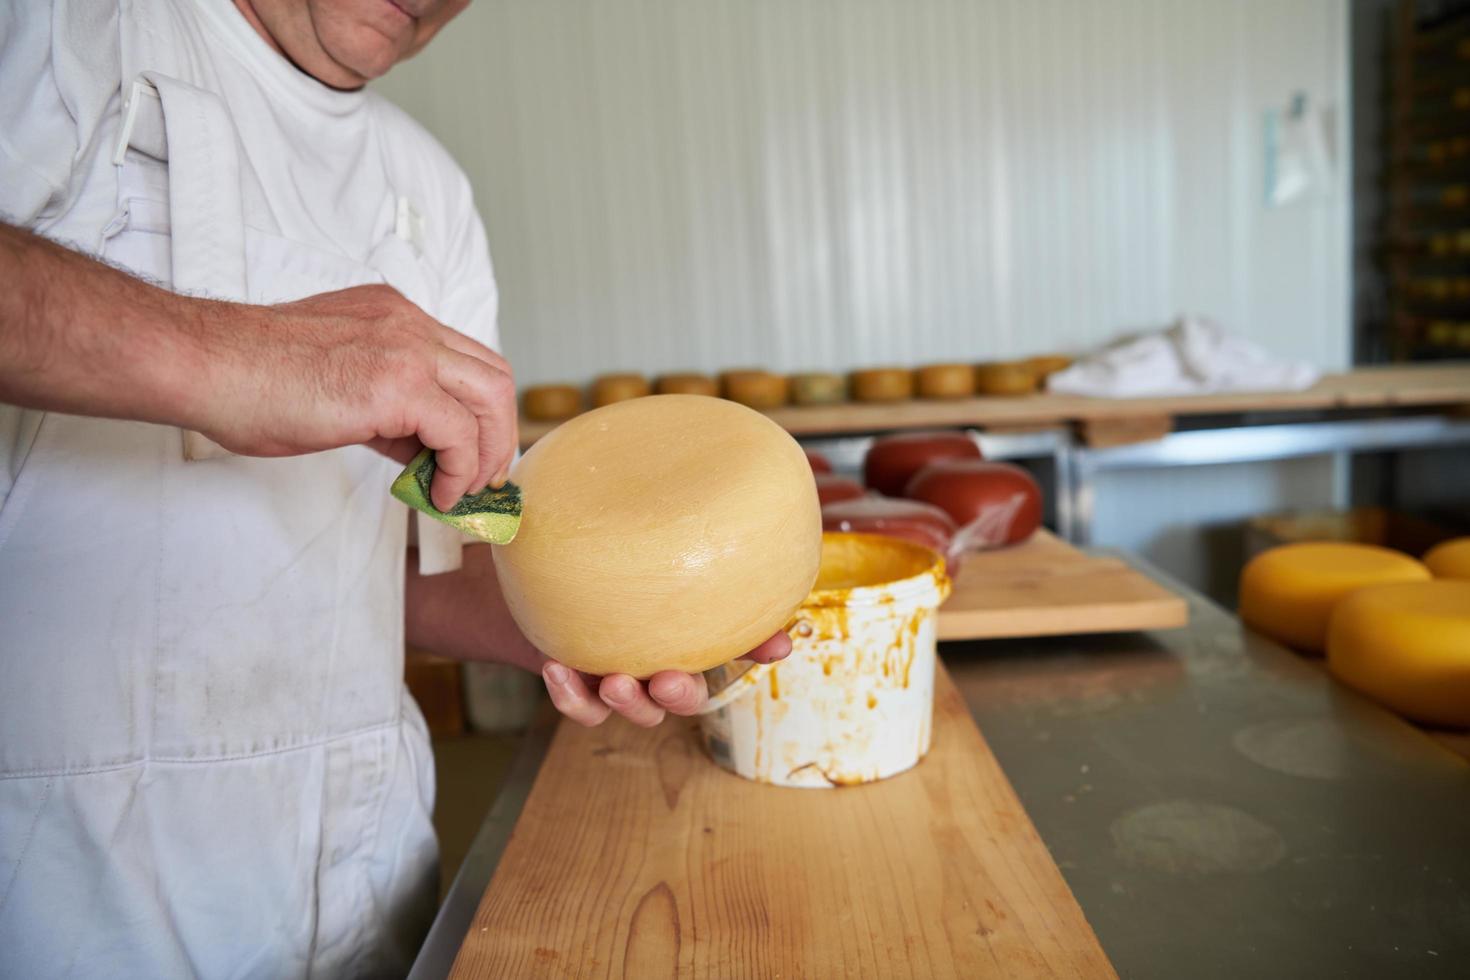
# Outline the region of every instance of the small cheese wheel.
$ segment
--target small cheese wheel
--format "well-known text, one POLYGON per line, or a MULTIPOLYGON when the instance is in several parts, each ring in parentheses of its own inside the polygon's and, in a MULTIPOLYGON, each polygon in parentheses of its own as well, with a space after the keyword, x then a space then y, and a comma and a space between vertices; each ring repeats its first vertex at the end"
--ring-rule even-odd
POLYGON ((937 364, 920 367, 915 374, 918 397, 926 399, 954 399, 970 397, 975 393, 975 372, 968 364, 937 364))
POLYGON ((888 403, 909 400, 913 395, 913 374, 910 370, 895 368, 879 368, 854 371, 850 376, 851 395, 855 401, 873 403, 888 403))
POLYGON ((976 390, 983 395, 1013 395, 1030 394, 1037 390, 1039 381, 1037 373, 1024 362, 994 362, 977 365, 974 370, 976 390))
POLYGON ((1072 365, 1074 358, 1065 355, 1053 354, 1035 356, 1027 359, 1022 363, 1037 377, 1038 381, 1043 381, 1050 375, 1066 369, 1072 365))
POLYGON ((1276 547, 1255 557, 1243 569, 1240 581, 1239 613, 1244 622, 1257 631, 1300 650, 1319 653, 1325 649, 1329 619, 1333 606, 1345 596, 1365 586, 1429 580, 1430 574, 1421 563, 1397 551, 1370 545, 1335 542, 1306 542, 1276 547))
POLYGON ((693 373, 680 373, 660 376, 655 383, 655 389, 657 394, 683 394, 716 397, 719 393, 718 381, 708 375, 693 373))
POLYGON ((840 375, 828 373, 801 373, 790 376, 790 397, 793 404, 802 405, 816 405, 841 403, 847 399, 847 380, 840 375))
POLYGON ((612 374, 602 376, 596 379, 593 386, 593 402, 595 407, 602 407, 618 402, 649 395, 651 390, 648 382, 644 377, 634 374, 612 374))
POLYGON ((1424 563, 1436 578, 1459 579, 1470 579, 1470 537, 1463 537, 1442 542, 1424 555, 1424 563))
POLYGON ((760 370, 737 370, 725 372, 721 375, 721 390, 725 398, 754 409, 763 410, 779 407, 787 402, 787 379, 783 376, 760 370))
POLYGON ((578 388, 568 385, 542 385, 527 388, 523 396, 523 410, 528 419, 536 421, 561 421, 577 415, 583 408, 582 394, 578 388))
POLYGON ((1441 580, 1376 586, 1358 590, 1338 603, 1332 614, 1327 649, 1329 669, 1339 680, 1411 719, 1429 725, 1470 727, 1470 582, 1441 580))

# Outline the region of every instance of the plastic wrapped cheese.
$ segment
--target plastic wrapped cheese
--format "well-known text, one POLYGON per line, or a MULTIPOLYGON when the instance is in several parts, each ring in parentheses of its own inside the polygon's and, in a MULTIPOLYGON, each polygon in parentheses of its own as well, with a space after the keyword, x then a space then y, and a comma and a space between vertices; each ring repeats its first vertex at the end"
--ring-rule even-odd
POLYGON ((951 549, 956 528, 952 519, 940 508, 917 501, 869 495, 863 497, 830 503, 822 507, 823 525, 825 531, 871 533, 912 541, 930 548, 945 557, 950 574, 954 574, 956 558, 951 549))
POLYGON ((866 494, 865 488, 855 480, 836 474, 816 472, 814 476, 818 492, 819 500, 822 505, 838 501, 859 498, 866 494))
POLYGON ((905 496, 937 506, 950 515, 957 525, 956 546, 963 551, 1000 547, 1021 542, 1030 537, 1040 525, 1042 516, 1042 498, 1040 488, 1029 472, 1015 464, 969 459, 943 459, 930 464, 914 475, 905 489, 905 496))
POLYGON ((888 496, 901 496, 913 475, 930 463, 941 459, 954 458, 980 459, 981 452, 975 440, 964 432, 949 430, 909 432, 877 438, 871 445, 864 459, 864 481, 868 487, 888 496))

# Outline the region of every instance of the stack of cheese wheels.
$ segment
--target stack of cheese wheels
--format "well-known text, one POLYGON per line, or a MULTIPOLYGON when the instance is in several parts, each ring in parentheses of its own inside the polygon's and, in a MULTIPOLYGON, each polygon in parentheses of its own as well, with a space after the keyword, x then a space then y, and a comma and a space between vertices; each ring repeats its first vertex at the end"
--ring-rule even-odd
POLYGON ((640 375, 632 374, 609 374, 597 378, 593 385, 593 404, 597 407, 603 407, 618 402, 650 395, 650 387, 648 381, 640 375))
POLYGON ((1239 611, 1243 621, 1255 630, 1300 650, 1319 654, 1325 650, 1329 620, 1334 606, 1351 593, 1368 586, 1429 580, 1430 574, 1423 564, 1397 551, 1370 545, 1334 542, 1306 542, 1275 547, 1255 557, 1243 569, 1240 581, 1239 611))
POLYGON ((678 373, 660 376, 655 383, 655 391, 659 394, 685 394, 689 395, 718 396, 719 388, 717 381, 708 375, 693 373, 678 373))
POLYGON ((816 580, 821 554, 821 518, 813 474, 801 447, 781 427, 759 413, 726 400, 686 395, 655 396, 622 402, 577 416, 538 440, 514 466, 511 477, 522 489, 524 505, 518 536, 492 552, 500 585, 516 624, 538 649, 572 668, 594 674, 624 673, 643 678, 661 670, 702 671, 744 654, 786 626, 816 580))
POLYGON ((582 394, 576 387, 569 385, 542 385, 527 388, 523 396, 523 410, 528 419, 536 421, 562 421, 579 413, 583 408, 582 394))
POLYGON ((1440 543, 1424 555, 1424 563, 1435 577, 1440 578, 1470 580, 1470 537, 1463 537, 1440 543))
POLYGON ((1470 581, 1445 579, 1362 588, 1341 600, 1332 613, 1327 644, 1328 666, 1335 677, 1410 719, 1426 724, 1470 728, 1470 581))

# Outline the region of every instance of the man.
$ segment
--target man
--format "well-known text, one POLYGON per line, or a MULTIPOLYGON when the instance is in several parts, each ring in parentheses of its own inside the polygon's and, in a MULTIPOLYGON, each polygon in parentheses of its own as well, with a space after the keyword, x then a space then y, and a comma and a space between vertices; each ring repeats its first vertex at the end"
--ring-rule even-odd
MULTIPOLYGON (((614 710, 645 726, 703 704, 702 679, 669 672, 641 684, 627 676, 588 680, 547 659, 513 628, 484 546, 463 548, 437 524, 420 525, 421 563, 406 546, 405 512, 385 494, 396 466, 425 444, 439 452, 436 505, 505 478, 517 438, 511 369, 495 352, 496 292, 484 237, 464 176, 426 132, 362 85, 424 46, 466 0, 52 0, 0 0, 0 395, 0 976, 213 976, 378 975, 404 972, 433 906, 432 769, 422 719, 401 686, 403 643, 541 670, 556 706, 580 723, 596 724, 614 710)), ((775 660, 790 649, 778 636, 751 656, 775 660)))

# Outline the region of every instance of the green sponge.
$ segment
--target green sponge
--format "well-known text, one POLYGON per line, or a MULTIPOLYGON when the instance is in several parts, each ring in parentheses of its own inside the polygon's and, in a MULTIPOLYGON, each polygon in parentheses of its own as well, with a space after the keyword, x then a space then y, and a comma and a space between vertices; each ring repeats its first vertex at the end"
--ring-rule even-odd
POLYGON ((392 483, 391 492, 393 496, 411 507, 478 539, 494 544, 506 545, 515 538, 520 525, 522 510, 522 492, 516 484, 507 481, 501 488, 487 488, 478 493, 466 495, 446 513, 434 507, 429 494, 436 468, 436 460, 432 450, 424 449, 392 483))

